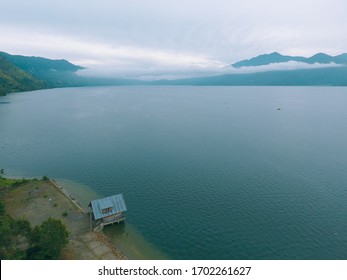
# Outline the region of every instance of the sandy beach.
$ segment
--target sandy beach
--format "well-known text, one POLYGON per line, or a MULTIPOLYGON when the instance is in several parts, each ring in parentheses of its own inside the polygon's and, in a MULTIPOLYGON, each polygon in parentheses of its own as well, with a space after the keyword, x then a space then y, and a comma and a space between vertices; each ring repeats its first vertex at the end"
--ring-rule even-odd
POLYGON ((22 185, 15 187, 6 188, 6 190, 2 190, 2 198, 5 203, 7 212, 14 218, 25 218, 34 226, 40 224, 50 217, 60 219, 66 226, 69 233, 69 243, 64 249, 62 255, 62 259, 71 260, 113 260, 128 259, 125 255, 113 245, 106 235, 101 232, 96 233, 91 230, 88 209, 83 209, 75 198, 70 196, 68 192, 54 181, 49 180, 47 181, 30 181, 22 185))

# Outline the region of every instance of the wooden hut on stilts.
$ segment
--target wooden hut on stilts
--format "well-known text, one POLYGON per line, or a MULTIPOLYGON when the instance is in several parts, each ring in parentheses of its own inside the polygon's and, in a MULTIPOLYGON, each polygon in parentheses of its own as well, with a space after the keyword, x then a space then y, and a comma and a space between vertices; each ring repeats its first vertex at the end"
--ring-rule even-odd
POLYGON ((93 200, 89 203, 89 207, 91 207, 92 211, 90 214, 91 229, 94 231, 98 231, 102 230, 105 225, 117 223, 121 222, 125 220, 125 211, 128 211, 122 194, 115 195, 99 199, 93 200))

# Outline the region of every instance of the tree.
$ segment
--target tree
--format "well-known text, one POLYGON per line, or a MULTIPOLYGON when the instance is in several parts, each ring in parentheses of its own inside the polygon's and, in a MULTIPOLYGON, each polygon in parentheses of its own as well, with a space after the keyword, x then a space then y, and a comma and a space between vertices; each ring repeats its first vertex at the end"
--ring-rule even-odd
POLYGON ((25 259, 26 255, 26 250, 19 245, 26 243, 31 232, 31 230, 29 222, 23 219, 16 220, 9 216, 6 212, 4 205, 2 201, 0 201, 0 259, 25 259))
POLYGON ((28 259, 59 259, 61 252, 62 248, 68 243, 68 233, 64 224, 60 220, 49 218, 40 225, 35 227, 32 233, 31 238, 31 246, 28 250, 27 255, 28 259))
POLYGON ((0 202, 0 217, 4 215, 5 215, 6 212, 4 203, 1 201, 0 202))
POLYGON ((1 246, 7 246, 10 244, 11 244, 13 238, 12 231, 12 219, 6 214, 2 214, 0 220, 0 242, 1 246))
POLYGON ((45 175, 45 176, 42 177, 43 182, 44 181, 48 181, 49 179, 49 177, 45 175))

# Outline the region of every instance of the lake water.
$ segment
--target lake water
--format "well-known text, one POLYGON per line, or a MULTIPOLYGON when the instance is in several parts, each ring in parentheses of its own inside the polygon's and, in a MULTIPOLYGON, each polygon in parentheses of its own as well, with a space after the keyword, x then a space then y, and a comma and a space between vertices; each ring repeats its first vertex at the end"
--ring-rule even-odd
POLYGON ((124 225, 107 228, 106 233, 133 248, 135 258, 143 254, 150 258, 193 259, 347 259, 347 88, 331 87, 231 87, 136 86, 132 87, 96 87, 57 89, 13 94, 0 98, 0 134, 0 166, 9 176, 40 177, 45 175, 86 190, 86 197, 102 197, 122 192, 128 205, 127 221, 124 225))

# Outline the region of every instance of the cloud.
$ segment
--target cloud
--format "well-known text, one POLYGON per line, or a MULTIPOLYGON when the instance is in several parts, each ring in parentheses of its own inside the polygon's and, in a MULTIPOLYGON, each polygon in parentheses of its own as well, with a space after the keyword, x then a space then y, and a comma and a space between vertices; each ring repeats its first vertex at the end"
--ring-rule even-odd
POLYGON ((228 71, 230 71, 230 73, 251 73, 260 72, 288 70, 310 69, 324 68, 333 67, 341 67, 341 65, 334 63, 324 64, 318 63, 310 64, 302 62, 290 61, 289 62, 279 63, 272 63, 267 65, 246 67, 246 66, 238 68, 230 67, 228 67, 228 71))
POLYGON ((88 76, 100 76, 128 78, 135 78, 148 79, 157 76, 160 78, 176 75, 175 76, 185 77, 206 75, 212 72, 214 73, 221 70, 224 65, 222 62, 193 54, 174 52, 168 52, 144 48, 119 46, 108 49, 108 55, 99 55, 95 61, 83 60, 78 63, 84 65, 89 68, 79 71, 79 75, 88 76))
POLYGON ((89 68, 83 75, 94 72, 100 75, 126 75, 130 77, 171 76, 176 70, 178 76, 195 75, 202 73, 220 73, 219 67, 261 54, 276 51, 284 54, 310 56, 318 52, 324 52, 334 55, 347 51, 347 42, 345 34, 347 2, 343 0, 320 1, 306 0, 279 1, 271 0, 256 1, 252 0, 169 0, 165 1, 151 0, 144 1, 134 0, 123 1, 113 0, 78 0, 70 1, 66 0, 56 1, 32 0, 28 1, 14 0, 1 0, 0 19, 0 42, 1 50, 11 53, 40 56, 51 58, 63 58, 89 68))
POLYGON ((16 34, 8 38, 4 37, 0 37, 0 45, 2 45, 4 51, 8 51, 12 54, 19 54, 31 56, 42 56, 53 59, 66 59, 73 63, 88 68, 79 72, 78 75, 129 78, 141 78, 146 79, 157 75, 163 77, 174 76, 174 75, 182 77, 199 76, 219 71, 225 64, 221 61, 197 54, 174 50, 158 49, 133 45, 109 44, 78 39, 70 36, 54 34, 50 34, 28 30, 22 27, 4 26, 0 26, 0 33, 16 34), (18 41, 23 42, 18 45, 18 41))

